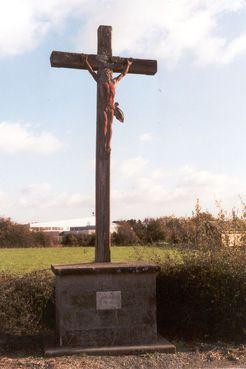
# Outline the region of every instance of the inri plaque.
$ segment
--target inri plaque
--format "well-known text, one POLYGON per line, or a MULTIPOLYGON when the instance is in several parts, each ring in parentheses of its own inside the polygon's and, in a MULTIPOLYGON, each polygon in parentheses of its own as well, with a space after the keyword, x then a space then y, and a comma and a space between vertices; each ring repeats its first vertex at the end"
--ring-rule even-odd
POLYGON ((96 292, 96 309, 99 310, 108 310, 121 309, 121 291, 99 291, 101 292, 96 292))

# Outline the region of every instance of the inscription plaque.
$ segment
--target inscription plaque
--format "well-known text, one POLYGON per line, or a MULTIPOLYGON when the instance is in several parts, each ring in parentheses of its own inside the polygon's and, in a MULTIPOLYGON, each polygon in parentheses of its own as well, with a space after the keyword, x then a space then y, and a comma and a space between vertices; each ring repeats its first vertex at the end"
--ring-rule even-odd
POLYGON ((96 292, 96 309, 99 310, 108 310, 121 309, 121 291, 99 291, 101 292, 96 292))

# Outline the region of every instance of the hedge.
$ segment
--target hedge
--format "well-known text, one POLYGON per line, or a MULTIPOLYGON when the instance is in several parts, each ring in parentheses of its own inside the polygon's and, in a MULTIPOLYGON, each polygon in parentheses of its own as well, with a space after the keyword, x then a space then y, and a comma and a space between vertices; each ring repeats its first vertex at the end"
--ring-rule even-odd
POLYGON ((54 327, 54 320, 55 316, 54 307, 54 281, 53 277, 49 271, 39 271, 26 274, 22 276, 15 276, 11 277, 3 275, 0 279, 0 333, 4 334, 21 335, 32 335, 41 334, 54 327))
MULTIPOLYGON (((246 324, 246 285, 245 252, 241 251, 233 254, 229 252, 219 252, 211 254, 192 254, 192 256, 186 256, 183 264, 162 263, 162 270, 157 279, 157 312, 158 330, 163 336, 178 339, 236 341, 245 342, 246 324)), ((16 335, 38 335, 54 331, 55 322, 54 301, 54 280, 52 274, 47 271, 39 271, 16 277, 9 277, 3 276, 0 285, 0 333, 16 335)))
POLYGON ((224 250, 213 253, 197 254, 190 256, 186 256, 183 264, 177 265, 164 265, 162 271, 159 275, 157 281, 157 307, 158 327, 160 331, 164 336, 168 334, 179 339, 189 339, 233 341, 237 341, 246 342, 246 264, 245 251, 224 250))

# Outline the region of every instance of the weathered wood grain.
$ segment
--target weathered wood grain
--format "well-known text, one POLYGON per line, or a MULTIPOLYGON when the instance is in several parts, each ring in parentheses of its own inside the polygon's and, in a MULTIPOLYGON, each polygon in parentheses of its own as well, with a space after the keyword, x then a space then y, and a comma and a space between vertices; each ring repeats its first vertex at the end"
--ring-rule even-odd
POLYGON ((53 51, 50 58, 51 66, 54 67, 63 68, 88 69, 83 61, 87 55, 94 70, 98 70, 101 66, 101 62, 107 62, 113 71, 121 73, 124 69, 126 65, 128 59, 132 59, 133 63, 128 73, 133 74, 137 74, 154 75, 157 71, 157 61, 155 60, 140 59, 130 58, 126 58, 115 56, 108 56, 104 54, 97 55, 91 54, 75 53, 61 52, 57 51, 53 51))
MULTIPOLYGON (((110 159, 111 153, 105 150, 104 120, 102 96, 99 92, 99 87, 97 87, 97 127, 96 150, 96 237, 95 260, 97 262, 111 262, 110 253, 111 240, 110 229, 110 159)), ((111 39, 112 41, 112 28, 108 26, 100 26, 98 29, 98 54, 109 56, 112 54, 111 39)))
POLYGON ((112 55, 112 28, 113 27, 109 26, 102 25, 98 27, 97 34, 97 54, 100 55, 104 55, 107 57, 111 57, 112 55))

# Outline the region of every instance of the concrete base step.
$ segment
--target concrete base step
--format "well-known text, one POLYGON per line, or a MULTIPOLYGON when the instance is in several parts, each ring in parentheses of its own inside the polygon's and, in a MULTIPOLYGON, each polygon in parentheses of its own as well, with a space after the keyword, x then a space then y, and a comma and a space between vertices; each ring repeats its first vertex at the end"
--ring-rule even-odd
POLYGON ((95 355, 99 356, 106 355, 129 355, 134 354, 153 353, 157 352, 166 353, 175 353, 176 349, 174 345, 170 343, 164 338, 160 337, 157 342, 151 344, 124 346, 100 347, 89 348, 79 347, 47 347, 44 351, 45 356, 49 357, 60 356, 67 356, 76 354, 95 355))

